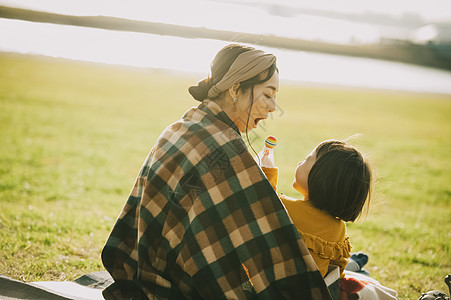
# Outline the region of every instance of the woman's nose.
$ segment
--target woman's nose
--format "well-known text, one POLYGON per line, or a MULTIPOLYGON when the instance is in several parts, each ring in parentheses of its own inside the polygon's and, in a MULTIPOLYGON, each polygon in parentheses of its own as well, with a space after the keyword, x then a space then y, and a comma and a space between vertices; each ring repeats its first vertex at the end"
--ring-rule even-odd
POLYGON ((268 108, 269 112, 274 112, 276 107, 276 104, 274 99, 272 98, 269 99, 268 108))

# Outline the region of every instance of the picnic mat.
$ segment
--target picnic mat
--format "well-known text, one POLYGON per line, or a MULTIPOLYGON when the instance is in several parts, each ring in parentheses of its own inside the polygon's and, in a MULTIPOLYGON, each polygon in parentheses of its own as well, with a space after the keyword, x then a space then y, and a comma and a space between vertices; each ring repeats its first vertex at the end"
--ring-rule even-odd
MULTIPOLYGON (((86 274, 72 281, 41 281, 28 283, 19 281, 0 275, 0 299, 3 300, 31 299, 36 300, 59 300, 63 299, 90 300, 104 299, 102 295, 102 290, 111 284, 113 281, 110 275, 107 271, 99 271, 86 274)), ((332 266, 325 280, 334 299, 337 299, 339 291, 339 270, 337 266, 332 266)))
POLYGON ((5 300, 21 299, 46 300, 59 300, 64 299, 87 300, 92 300, 103 299, 102 290, 112 283, 113 281, 110 275, 107 271, 100 271, 98 272, 89 273, 71 281, 64 281, 60 282, 54 281, 43 281, 26 283, 12 279, 2 275, 0 275, 0 299, 5 300))

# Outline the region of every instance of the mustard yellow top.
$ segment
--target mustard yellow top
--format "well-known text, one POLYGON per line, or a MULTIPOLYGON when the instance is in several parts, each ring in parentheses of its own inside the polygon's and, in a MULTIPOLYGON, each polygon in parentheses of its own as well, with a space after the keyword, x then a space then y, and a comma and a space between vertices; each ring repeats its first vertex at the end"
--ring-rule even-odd
MULTIPOLYGON (((341 277, 344 277, 344 270, 348 262, 350 256, 351 246, 347 235, 345 222, 332 216, 331 215, 312 206, 311 202, 292 198, 279 193, 279 198, 284 205, 295 226, 301 235, 305 244, 309 250, 319 269, 323 277, 327 274, 329 263, 340 266, 341 277)), ((276 190, 278 172, 277 168, 263 168, 262 169, 270 182, 276 190)))

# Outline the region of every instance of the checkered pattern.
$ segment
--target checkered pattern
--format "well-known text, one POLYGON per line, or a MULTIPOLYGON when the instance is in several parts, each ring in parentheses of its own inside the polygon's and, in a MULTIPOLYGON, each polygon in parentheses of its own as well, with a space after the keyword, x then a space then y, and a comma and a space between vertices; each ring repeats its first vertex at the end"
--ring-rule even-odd
POLYGON ((267 179, 248 151, 235 125, 215 102, 205 101, 199 107, 188 110, 181 120, 170 125, 161 135, 145 161, 128 199, 107 241, 102 253, 102 263, 116 281, 103 292, 106 299, 140 298, 145 299, 236 299, 251 298, 274 299, 329 299, 329 294, 324 282, 301 238, 267 179))

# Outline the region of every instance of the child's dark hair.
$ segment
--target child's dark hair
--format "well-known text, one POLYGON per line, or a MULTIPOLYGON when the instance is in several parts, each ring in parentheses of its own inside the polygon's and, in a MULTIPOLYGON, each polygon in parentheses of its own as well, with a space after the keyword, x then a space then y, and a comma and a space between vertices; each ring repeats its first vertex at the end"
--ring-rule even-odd
POLYGON ((319 144, 316 148, 316 160, 311 169, 308 178, 308 198, 314 207, 326 211, 333 216, 346 221, 354 222, 361 213, 366 201, 368 208, 370 200, 372 175, 369 164, 360 152, 352 146, 344 142, 336 140, 328 140, 319 144))

